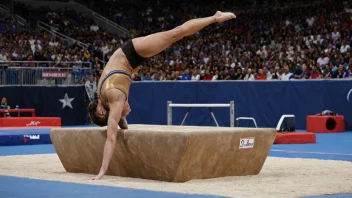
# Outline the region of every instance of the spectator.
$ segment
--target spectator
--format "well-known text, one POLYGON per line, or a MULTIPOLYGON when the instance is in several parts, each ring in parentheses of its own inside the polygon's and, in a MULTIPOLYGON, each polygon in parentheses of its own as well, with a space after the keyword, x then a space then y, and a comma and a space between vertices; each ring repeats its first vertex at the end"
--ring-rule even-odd
POLYGON ((324 66, 322 67, 321 78, 328 79, 330 78, 331 74, 331 72, 329 66, 327 65, 328 66, 324 66))
POLYGON ((149 72, 146 74, 147 75, 143 77, 142 80, 143 81, 150 81, 154 80, 151 78, 151 74, 149 72))
POLYGON ((199 76, 198 71, 196 68, 193 72, 193 76, 192 74, 191 80, 195 81, 199 81, 200 79, 200 74, 199 76))
POLYGON ((276 69, 272 67, 271 66, 270 70, 269 78, 267 74, 267 80, 277 80, 278 78, 278 74, 277 76, 276 69))
POLYGON ((340 48, 340 52, 343 54, 346 54, 349 50, 350 52, 351 47, 350 49, 350 45, 348 45, 346 39, 344 39, 342 44, 340 48))
POLYGON ((321 73, 318 71, 317 67, 313 67, 312 70, 311 74, 309 78, 312 79, 320 79, 321 77, 321 73))
POLYGON ((321 51, 320 56, 317 60, 318 65, 316 65, 322 67, 328 64, 330 60, 330 59, 327 55, 327 54, 322 52, 321 51))
POLYGON ((90 76, 89 77, 88 79, 85 83, 85 87, 87 95, 88 98, 90 102, 96 101, 95 100, 95 93, 97 92, 96 81, 94 81, 94 77, 92 73, 88 75, 90 76))
POLYGON ((223 71, 220 71, 218 77, 217 76, 216 80, 225 80, 225 76, 223 71))
POLYGON ((192 75, 190 73, 189 69, 187 68, 181 78, 181 80, 191 80, 192 79, 192 75))
POLYGON ((345 72, 344 77, 345 78, 352 78, 352 63, 350 63, 350 64, 347 71, 345 72))
POLYGON ((212 81, 218 80, 219 76, 219 72, 220 71, 216 70, 214 75, 213 76, 212 81))
POLYGON ((246 77, 245 76, 243 73, 241 68, 237 68, 235 76, 235 80, 242 80, 246 77))
MULTIPOLYGON (((4 109, 6 113, 6 110, 10 109, 12 107, 9 106, 6 98, 2 98, 1 103, 1 107, 0 105, 1 109, 4 109)), ((7 117, 10 117, 10 115, 8 111, 6 114, 5 112, 5 116, 7 117)))
POLYGON ((209 70, 206 70, 205 74, 202 80, 204 80, 208 81, 212 80, 213 76, 214 75, 210 74, 209 70))
POLYGON ((333 32, 330 34, 332 34, 332 38, 334 42, 337 42, 341 37, 341 35, 339 31, 337 31, 337 27, 335 27, 333 32))
POLYGON ((266 80, 267 78, 268 77, 264 74, 264 70, 263 69, 259 69, 258 72, 257 76, 254 78, 257 80, 266 80))
POLYGON ((302 79, 309 79, 310 77, 310 73, 307 69, 307 66, 305 65, 303 65, 302 70, 302 72, 299 78, 302 79))
POLYGON ((266 80, 272 80, 273 77, 272 76, 271 71, 270 73, 267 67, 264 67, 263 70, 264 75, 266 76, 266 80))
POLYGON ((297 79, 301 79, 302 78, 302 74, 303 72, 301 68, 302 67, 306 67, 305 64, 301 66, 300 64, 297 64, 294 70, 293 69, 294 78, 297 79))
POLYGON ((288 66, 284 67, 284 73, 283 73, 281 78, 283 79, 281 80, 289 80, 294 78, 294 76, 290 71, 288 66))
POLYGON ((333 73, 332 78, 340 78, 340 79, 344 77, 345 71, 345 69, 342 64, 340 64, 337 70, 333 73))
POLYGON ((1 50, 0 58, 0 62, 4 62, 7 61, 7 54, 6 54, 4 49, 1 50))
POLYGON ((247 73, 244 79, 245 80, 254 80, 255 79, 251 69, 248 69, 247 73))

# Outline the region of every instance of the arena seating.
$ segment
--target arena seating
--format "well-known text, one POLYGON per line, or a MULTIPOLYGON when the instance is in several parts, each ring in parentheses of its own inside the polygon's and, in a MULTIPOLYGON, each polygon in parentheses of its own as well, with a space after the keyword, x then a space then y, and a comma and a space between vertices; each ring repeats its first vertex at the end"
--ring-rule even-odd
MULTIPOLYGON (((279 9, 270 5, 268 9, 262 9, 264 5, 259 5, 257 10, 239 11, 241 9, 233 9, 238 16, 236 20, 227 23, 219 29, 215 25, 201 31, 199 35, 183 40, 175 44, 168 50, 146 63, 146 67, 141 71, 141 76, 137 76, 135 80, 186 80, 190 78, 194 80, 255 80, 262 72, 267 80, 276 79, 306 79, 329 78, 352 78, 352 67, 349 66, 350 60, 351 41, 347 33, 351 24, 349 3, 325 1, 321 5, 317 4, 306 5, 283 6, 279 9), (339 24, 331 25, 335 19, 342 20, 339 24), (329 13, 337 13, 336 17, 332 17, 329 13), (189 72, 185 68, 190 68, 189 72)), ((178 2, 168 2, 166 6, 160 1, 157 6, 134 4, 123 1, 106 1, 103 5, 98 1, 87 2, 78 0, 83 4, 115 21, 120 25, 130 30, 133 35, 141 36, 155 32, 170 29, 191 18, 208 16, 218 10, 231 8, 235 6, 232 1, 225 1, 221 4, 202 4, 178 2)))
MULTIPOLYGON (((346 31, 351 27, 350 12, 350 5, 340 2, 326 1, 319 5, 298 5, 279 8, 270 5, 268 9, 249 10, 235 12, 239 17, 235 20, 219 25, 210 26, 196 35, 184 39, 174 44, 164 52, 146 61, 142 70, 136 75, 132 79, 136 81, 152 80, 156 81, 173 80, 274 80, 332 78, 352 78, 352 68, 350 62, 351 41, 346 31), (340 19, 342 23, 331 25, 336 18, 340 19), (335 19, 328 13, 337 13, 335 19), (296 13, 310 13, 309 16, 296 13)), ((224 1, 224 5, 219 5, 206 6, 202 4, 197 5, 190 3, 177 4, 173 7, 167 6, 161 3, 152 9, 148 4, 137 6, 132 3, 105 1, 103 5, 98 1, 91 1, 87 4, 83 1, 78 1, 101 13, 129 30, 133 36, 140 36, 173 28, 189 19, 211 15, 218 9, 225 5, 234 6, 230 1, 224 1)), ((57 27, 60 32, 87 44, 89 48, 68 53, 79 54, 77 58, 92 62, 94 71, 98 76, 104 64, 94 59, 108 60, 112 52, 119 48, 124 41, 118 38, 113 38, 109 33, 105 32, 90 20, 72 11, 67 11, 58 13, 48 9, 41 11, 49 24, 57 27)), ((27 9, 21 4, 14 4, 21 12, 27 9)), ((50 49, 50 46, 42 46, 46 49, 50 49)))
MULTIPOLYGON (((37 84, 45 78, 42 76, 43 70, 38 68, 48 67, 49 68, 64 68, 60 71, 70 72, 69 84, 84 84, 88 76, 88 69, 93 63, 93 57, 85 58, 84 50, 75 44, 70 44, 66 41, 57 39, 45 32, 29 25, 22 25, 15 20, 7 16, 3 15, 1 16, 0 41, 0 84, 11 85, 16 85, 21 84, 28 85, 37 84), (9 67, 22 67, 22 69, 9 69, 9 67), (39 61, 49 61, 45 63, 39 61)), ((63 84, 60 80, 55 80, 55 84, 63 84)))

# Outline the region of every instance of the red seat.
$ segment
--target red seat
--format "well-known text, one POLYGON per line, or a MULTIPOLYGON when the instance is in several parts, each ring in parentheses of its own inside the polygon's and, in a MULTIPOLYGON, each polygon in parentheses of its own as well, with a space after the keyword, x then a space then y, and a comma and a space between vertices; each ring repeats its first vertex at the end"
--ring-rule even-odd
POLYGON ((337 116, 322 116, 310 115, 312 116, 307 116, 306 122, 307 128, 307 132, 322 133, 338 133, 345 132, 345 125, 344 116, 339 115, 337 116))
POLYGON ((59 117, 10 117, 6 118, 0 118, 0 127, 38 127, 42 126, 51 127, 60 127, 61 125, 61 118, 59 117))

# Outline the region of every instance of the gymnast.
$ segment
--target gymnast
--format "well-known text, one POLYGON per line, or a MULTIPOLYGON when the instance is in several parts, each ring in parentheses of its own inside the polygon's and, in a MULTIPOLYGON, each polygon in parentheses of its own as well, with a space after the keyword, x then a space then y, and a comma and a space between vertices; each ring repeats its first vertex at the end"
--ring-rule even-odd
POLYGON ((100 126, 107 126, 107 138, 104 149, 103 159, 100 171, 92 180, 97 180, 102 178, 106 172, 116 144, 116 138, 119 125, 121 129, 128 129, 126 117, 131 111, 128 101, 129 89, 131 82, 131 75, 137 72, 145 59, 156 55, 184 37, 192 35, 204 28, 214 23, 219 23, 236 18, 235 14, 228 12, 223 12, 217 11, 213 16, 202 18, 198 18, 187 21, 183 24, 173 29, 167 31, 156 33, 143 37, 135 38, 127 42, 120 49, 116 50, 106 65, 99 81, 97 89, 98 101, 90 103, 88 107, 89 115, 91 121, 100 126))

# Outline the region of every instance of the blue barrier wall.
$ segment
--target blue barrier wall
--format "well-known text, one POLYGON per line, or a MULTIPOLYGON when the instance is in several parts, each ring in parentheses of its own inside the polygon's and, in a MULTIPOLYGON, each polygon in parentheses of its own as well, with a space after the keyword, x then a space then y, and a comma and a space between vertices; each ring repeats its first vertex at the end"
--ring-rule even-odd
POLYGON ((36 111, 36 116, 41 117, 62 117, 62 125, 68 126, 71 125, 82 125, 86 123, 87 117, 87 110, 85 99, 85 90, 83 86, 75 87, 39 87, 35 86, 31 87, 25 86, 14 86, 9 87, 0 87, 0 99, 5 96, 8 100, 9 104, 13 109, 17 104, 22 108, 34 108, 36 111), (64 106, 63 99, 64 101, 66 93, 69 99, 67 104, 71 104, 72 108, 68 105, 64 106))
MULTIPOLYGON (((234 81, 212 82, 134 82, 131 86, 129 100, 132 110, 128 118, 129 124, 160 124, 165 125, 167 121, 167 101, 169 100, 175 103, 229 103, 232 99, 235 103, 235 117, 246 116, 254 117, 260 127, 275 127, 282 114, 294 114, 296 118, 296 128, 301 129, 306 129, 306 116, 318 113, 323 110, 328 109, 345 116, 347 129, 352 129, 352 92, 347 99, 348 94, 352 88, 352 81, 329 80, 323 81, 289 81, 285 82, 265 81, 258 82, 234 81)), ((35 108, 38 116, 61 116, 64 125, 80 125, 85 124, 87 115, 86 110, 85 91, 83 86, 77 87, 0 87, 0 97, 7 97, 12 107, 19 103, 21 108, 35 108), (73 101, 71 102, 73 109, 68 106, 64 107, 60 99, 64 99, 66 93, 73 101)), ((190 113, 185 123, 187 125, 215 126, 214 122, 207 108, 195 108, 190 113)), ((213 111, 220 125, 229 127, 229 108, 217 108, 213 111)), ((180 124, 188 108, 173 108, 173 124, 180 124)))
MULTIPOLYGON (((128 119, 130 123, 167 124, 167 101, 169 100, 175 103, 229 103, 232 99, 235 103, 235 117, 246 116, 254 117, 260 127, 275 127, 282 114, 294 114, 296 117, 296 128, 301 129, 306 129, 306 116, 318 113, 323 110, 328 109, 345 116, 347 129, 352 129, 352 119, 352 93, 348 101, 347 96, 352 87, 352 81, 329 80, 321 81, 313 80, 315 81, 266 81, 257 82, 239 81, 207 82, 138 82, 132 84, 129 99, 132 111, 128 119)), ((215 125, 215 124, 207 108, 200 108, 198 109, 193 109, 186 120, 186 125, 215 125)), ((213 112, 217 118, 220 126, 229 126, 229 108, 216 108, 213 112)), ((188 108, 173 108, 173 124, 180 124, 188 108)))

